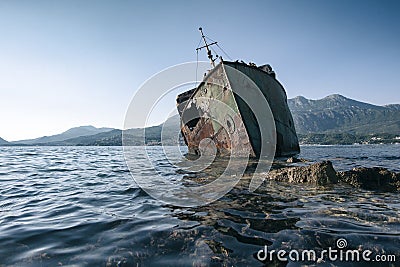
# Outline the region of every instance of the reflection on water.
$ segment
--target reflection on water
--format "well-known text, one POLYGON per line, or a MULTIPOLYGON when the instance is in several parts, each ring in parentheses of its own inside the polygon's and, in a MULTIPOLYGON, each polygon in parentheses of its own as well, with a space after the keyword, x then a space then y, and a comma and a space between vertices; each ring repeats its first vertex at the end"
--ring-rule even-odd
MULTIPOLYGON (((56 266, 60 265, 97 266, 263 266, 254 255, 265 245, 270 249, 313 249, 320 251, 334 245, 338 238, 346 238, 349 249, 370 249, 376 253, 396 254, 399 261, 392 266, 399 266, 400 254, 400 202, 398 194, 368 191, 341 185, 326 187, 314 187, 307 185, 292 185, 267 181, 253 193, 248 192, 248 179, 239 182, 234 189, 217 201, 203 207, 191 208, 181 208, 165 205, 149 196, 134 183, 123 159, 121 147, 3 147, 0 152, 0 265, 33 266, 56 266)), ((302 157, 313 160, 332 159, 336 169, 348 169, 354 166, 382 165, 399 172, 399 153, 396 145, 382 146, 314 147, 302 147, 302 157)), ((180 170, 159 158, 157 162, 166 178, 193 185, 206 182, 208 177, 217 175, 224 165, 199 173, 180 170)), ((142 148, 137 147, 137 169, 133 170, 133 175, 147 175, 142 148)), ((153 148, 154 157, 161 148, 153 148)), ((297 266, 301 264, 288 262, 290 266, 297 266)), ((348 262, 346 266, 355 266, 348 262)), ((280 264, 276 260, 273 265, 280 264)))

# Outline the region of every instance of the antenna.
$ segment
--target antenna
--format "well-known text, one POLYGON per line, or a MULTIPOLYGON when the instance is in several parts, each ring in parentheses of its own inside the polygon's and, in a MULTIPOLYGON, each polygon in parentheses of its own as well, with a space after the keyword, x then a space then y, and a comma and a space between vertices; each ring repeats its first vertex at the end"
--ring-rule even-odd
POLYGON ((196 51, 203 49, 201 48, 206 48, 208 57, 210 59, 211 63, 212 66, 215 67, 215 60, 217 59, 214 59, 211 51, 209 48, 209 46, 216 44, 218 43, 216 42, 215 42, 208 44, 205 36, 203 32, 201 27, 200 26, 199 31, 200 31, 205 44, 204 46, 196 48, 196 51))

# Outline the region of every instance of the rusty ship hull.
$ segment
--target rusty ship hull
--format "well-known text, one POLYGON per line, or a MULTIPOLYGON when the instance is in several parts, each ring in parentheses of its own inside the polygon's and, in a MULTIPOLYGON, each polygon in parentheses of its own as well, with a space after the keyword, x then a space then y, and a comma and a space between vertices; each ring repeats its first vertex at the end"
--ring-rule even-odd
POLYGON ((261 152, 261 137, 258 123, 248 106, 232 90, 235 80, 226 68, 233 68, 244 74, 254 82, 267 100, 275 122, 276 136, 276 142, 275 157, 287 157, 297 155, 300 150, 292 116, 287 104, 287 95, 281 83, 275 78, 275 74, 268 64, 260 67, 239 62, 222 61, 209 72, 198 86, 177 96, 177 106, 181 121, 181 132, 188 149, 188 154, 199 155, 204 151, 200 151, 201 141, 210 138, 214 143, 219 156, 231 155, 233 149, 237 156, 246 156, 259 157, 261 152), (227 110, 215 105, 208 100, 219 101, 234 111, 234 115, 228 114, 227 110))

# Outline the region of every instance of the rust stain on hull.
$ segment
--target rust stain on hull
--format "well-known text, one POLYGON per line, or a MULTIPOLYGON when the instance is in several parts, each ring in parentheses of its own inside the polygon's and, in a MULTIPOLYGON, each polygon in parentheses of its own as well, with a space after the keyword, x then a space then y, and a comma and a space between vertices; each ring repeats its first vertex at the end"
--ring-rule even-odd
POLYGON ((274 117, 276 128, 276 156, 290 156, 300 153, 299 146, 291 114, 287 104, 287 99, 285 91, 282 86, 275 78, 275 74, 270 69, 236 62, 229 62, 223 61, 210 71, 203 81, 198 87, 178 95, 177 100, 177 106, 181 119, 181 131, 190 154, 196 154, 207 153, 207 146, 201 151, 200 142, 207 138, 214 142, 218 155, 225 155, 258 157, 260 153, 260 129, 250 109, 242 104, 233 91, 229 75, 224 66, 232 67, 242 72, 254 82, 262 92, 267 100, 274 117))

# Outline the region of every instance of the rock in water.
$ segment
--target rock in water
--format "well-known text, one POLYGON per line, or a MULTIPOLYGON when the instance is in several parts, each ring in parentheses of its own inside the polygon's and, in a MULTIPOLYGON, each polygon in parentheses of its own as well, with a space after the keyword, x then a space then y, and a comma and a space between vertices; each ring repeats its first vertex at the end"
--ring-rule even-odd
POLYGON ((376 167, 371 168, 359 167, 348 171, 342 172, 337 173, 340 181, 353 185, 353 186, 371 190, 394 191, 400 191, 400 173, 392 172, 384 168, 376 167))
POLYGON ((274 180, 292 183, 307 183, 317 185, 325 185, 339 182, 337 174, 332 165, 332 162, 328 161, 322 161, 308 166, 296 167, 291 167, 283 168, 275 170, 271 170, 268 174, 268 178, 274 180))
POLYGON ((378 167, 368 168, 364 167, 356 168, 348 171, 336 172, 330 161, 323 161, 321 162, 315 163, 308 166, 294 167, 283 167, 271 170, 268 174, 269 179, 283 182, 296 183, 305 183, 315 185, 323 185, 334 184, 340 182, 352 185, 352 186, 369 190, 375 190, 393 192, 400 192, 400 173, 393 172, 386 169, 378 167))
POLYGON ((286 160, 287 163, 291 163, 300 162, 300 160, 299 160, 295 157, 291 157, 286 160))
POLYGON ((303 158, 299 158, 301 159, 295 157, 291 157, 286 160, 287 163, 294 163, 303 162, 307 162, 307 160, 303 158))

